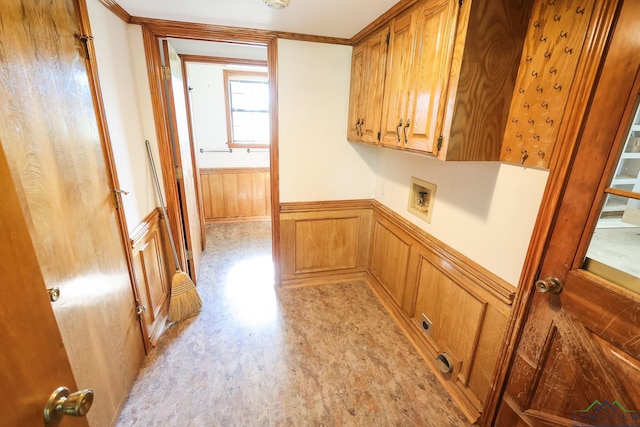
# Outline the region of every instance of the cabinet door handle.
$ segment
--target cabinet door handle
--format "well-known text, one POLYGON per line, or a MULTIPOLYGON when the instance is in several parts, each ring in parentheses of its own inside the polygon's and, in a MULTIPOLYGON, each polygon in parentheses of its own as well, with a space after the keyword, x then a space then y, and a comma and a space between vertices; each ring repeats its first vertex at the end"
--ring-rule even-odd
POLYGON ((362 128, 365 122, 365 120, 363 117, 360 122, 360 137, 364 136, 363 135, 363 128, 362 128))
POLYGON ((402 123, 402 118, 401 118, 397 127, 397 144, 399 145, 401 141, 400 130, 402 126, 403 122, 402 123))
POLYGON ((361 119, 359 118, 357 121, 355 128, 356 126, 356 135, 359 136, 360 136, 360 130, 359 128, 361 119))
POLYGON ((408 119, 404 127, 403 133, 404 135, 404 141, 406 145, 408 141, 407 132, 408 127, 409 129, 410 123, 410 119, 408 119))

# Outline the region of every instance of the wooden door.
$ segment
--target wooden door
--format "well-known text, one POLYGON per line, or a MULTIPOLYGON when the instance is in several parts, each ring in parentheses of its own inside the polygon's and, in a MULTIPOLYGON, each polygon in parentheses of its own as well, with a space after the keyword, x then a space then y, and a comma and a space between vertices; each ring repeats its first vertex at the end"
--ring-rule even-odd
MULTIPOLYGON (((0 231, 4 242, 0 247, 0 275, 4 283, 0 300, 0 341, 3 347, 0 353, 0 408, 3 426, 31 426, 42 425, 43 410, 49 396, 58 386, 65 386, 75 392, 77 387, 46 291, 46 286, 31 239, 27 225, 2 147, 0 147, 0 187, 2 191, 2 201, 0 205, 0 231)), ((87 426, 86 418, 76 419, 73 425, 87 426)))
MULTIPOLYGON (((3 403, 12 407, 1 416, 3 422, 11 411, 37 411, 41 421, 44 389, 51 387, 54 375, 47 376, 44 388, 26 386, 21 393, 4 388, 22 379, 50 369, 62 386, 95 389, 95 400, 87 416, 90 425, 111 425, 124 401, 144 356, 142 336, 137 316, 123 241, 118 224, 111 178, 107 169, 88 72, 87 46, 80 40, 79 5, 75 0, 3 0, 0 21, 0 140, 5 159, 0 165, 6 178, 7 169, 12 179, 2 178, 2 205, 12 204, 22 211, 23 225, 14 211, 16 230, 4 233, 13 223, 3 225, 3 237, 23 235, 15 247, 25 253, 24 259, 6 255, 14 246, 8 242, 0 260, 2 271, 21 270, 20 276, 3 276, 3 308, 3 333, 11 335, 8 342, 2 337, 2 364, 3 403), (46 307, 46 288, 60 288, 60 299, 46 307), (42 339, 42 343, 21 354, 18 350, 42 339), (68 377, 68 365, 74 374, 75 387, 68 377), (51 311, 55 315, 59 336, 55 333, 51 311), (21 246, 33 244, 33 253, 21 246), (65 350, 69 359, 65 364, 62 355, 65 350)), ((42 425, 40 423, 15 423, 21 425, 42 425)))
MULTIPOLYGON (((555 277, 565 284, 560 294, 534 293, 507 378, 506 390, 501 401, 495 426, 587 425, 640 426, 640 327, 638 321, 640 310, 640 289, 630 290, 620 286, 621 282, 606 279, 585 265, 587 251, 606 196, 622 145, 640 100, 640 3, 634 0, 625 0, 611 42, 584 126, 577 151, 540 269, 540 279, 555 277)), ((620 249, 613 240, 608 249, 620 249)), ((631 254, 639 252, 637 244, 631 254)))
POLYGON ((403 136, 403 127, 406 123, 407 87, 415 38, 415 13, 410 12, 394 20, 392 24, 386 66, 381 128, 381 145, 392 148, 402 148, 404 143, 403 136))
POLYGON ((192 146, 189 131, 187 111, 187 105, 183 89, 184 85, 181 60, 176 52, 167 40, 163 40, 163 47, 165 66, 169 68, 171 78, 166 81, 166 95, 172 142, 173 146, 174 160, 177 167, 181 168, 182 174, 178 173, 178 190, 180 198, 183 223, 187 251, 191 251, 191 256, 189 260, 189 273, 192 281, 196 283, 203 246, 202 247, 200 216, 195 183, 196 179, 192 154, 192 146))
POLYGON ((417 10, 417 37, 409 81, 409 91, 408 107, 403 132, 406 136, 405 149, 420 151, 437 155, 438 121, 442 117, 445 107, 445 100, 455 34, 456 6, 457 2, 452 0, 443 2, 440 0, 427 2, 417 10))

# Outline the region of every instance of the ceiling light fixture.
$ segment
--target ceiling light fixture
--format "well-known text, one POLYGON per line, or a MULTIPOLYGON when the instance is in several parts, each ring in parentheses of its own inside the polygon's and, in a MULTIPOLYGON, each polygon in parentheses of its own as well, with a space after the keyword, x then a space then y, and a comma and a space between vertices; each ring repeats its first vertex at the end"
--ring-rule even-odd
POLYGON ((282 9, 288 6, 290 1, 291 0, 264 0, 264 3, 269 7, 275 9, 282 9))

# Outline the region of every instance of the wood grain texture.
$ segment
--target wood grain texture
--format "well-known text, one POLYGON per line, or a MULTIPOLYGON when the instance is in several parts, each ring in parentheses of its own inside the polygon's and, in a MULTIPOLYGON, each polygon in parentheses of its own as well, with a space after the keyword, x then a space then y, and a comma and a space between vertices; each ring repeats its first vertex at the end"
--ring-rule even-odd
POLYGON ((42 274, 48 286, 58 285, 61 290, 61 299, 52 306, 78 387, 93 387, 98 397, 88 415, 89 423, 111 425, 124 401, 144 355, 139 324, 133 309, 133 294, 122 236, 120 232, 101 132, 98 123, 97 103, 92 92, 94 82, 88 74, 85 47, 77 38, 83 31, 79 14, 84 10, 74 1, 56 1, 49 3, 16 0, 4 3, 0 24, 0 95, 5 101, 0 108, 3 124, 0 135, 11 173, 16 184, 42 274))
POLYGON ((283 282, 289 284, 298 282, 302 279, 327 281, 330 276, 339 277, 345 274, 364 273, 367 269, 370 245, 371 209, 354 209, 346 205, 345 207, 323 211, 318 209, 296 212, 281 213, 281 239, 282 251, 281 266, 283 282))
POLYGON ((352 58, 352 65, 351 86, 349 102, 349 115, 347 136, 349 140, 376 145, 379 141, 378 136, 382 110, 382 93, 385 75, 387 51, 387 39, 389 28, 385 27, 354 48, 352 58))
POLYGON ((370 37, 384 26, 388 26, 392 19, 398 16, 416 3, 419 0, 401 0, 375 20, 368 25, 350 39, 350 45, 356 45, 360 43, 364 40, 370 37))
POLYGON ((236 65, 240 64, 244 65, 261 66, 267 66, 267 61, 250 59, 238 58, 220 57, 199 55, 185 54, 179 54, 180 58, 185 62, 211 63, 218 64, 227 64, 236 65))
MULTIPOLYGON (((531 284, 539 274, 543 277, 550 273, 564 277, 583 252, 571 250, 564 254, 560 240, 549 247, 551 231, 555 224, 573 224, 573 231, 563 235, 567 246, 577 245, 576 232, 581 237, 588 215, 580 209, 590 207, 598 184, 591 181, 600 177, 600 171, 614 166, 605 166, 613 150, 612 146, 624 115, 624 104, 621 100, 636 94, 639 89, 632 84, 638 70, 637 45, 629 44, 627 40, 637 40, 637 18, 640 14, 632 9, 639 7, 636 2, 624 1, 612 38, 610 33, 612 20, 620 3, 615 1, 598 3, 597 19, 589 41, 588 56, 585 60, 584 79, 579 79, 581 93, 568 103, 572 106, 567 125, 571 129, 556 158, 552 160, 550 180, 542 202, 543 208, 535 227, 533 236, 515 303, 514 314, 508 325, 507 341, 500 356, 497 384, 507 384, 506 378, 511 361, 515 356, 515 346, 524 330, 525 313, 532 311, 533 288, 531 284), (550 271, 540 271, 544 254, 547 246, 562 256, 550 271), (570 197, 563 202, 562 196, 572 165, 575 182, 570 197), (599 78, 600 83, 593 93, 594 73, 602 65, 602 74, 599 78), (611 36, 611 41, 606 58, 602 56, 605 44, 611 36), (563 205, 566 210, 564 214, 558 214, 558 209, 563 205), (569 261, 564 266, 562 258, 569 261), (577 131, 584 126, 583 132, 577 131)), ((504 395, 502 406, 499 401, 502 389, 499 385, 487 405, 487 416, 485 426, 495 422, 496 407, 501 406, 500 413, 507 413, 501 409, 505 404, 514 406, 510 410, 517 410, 517 406, 508 395, 504 395)))
POLYGON ((136 228, 131 235, 131 248, 133 255, 138 300, 137 305, 145 307, 142 317, 144 323, 147 352, 156 345, 164 329, 168 314, 170 285, 169 264, 167 239, 163 235, 164 221, 161 221, 161 212, 157 209, 149 214, 136 228))
POLYGON ((596 9, 594 0, 566 0, 553 5, 543 2, 537 2, 533 11, 517 78, 516 87, 510 108, 504 136, 504 145, 499 158, 503 161, 545 168, 549 165, 558 136, 580 62, 581 54, 589 36, 589 27, 591 16, 596 9), (583 13, 575 13, 582 8, 583 13))
POLYGON ((398 305, 402 305, 404 298, 408 264, 411 244, 404 239, 402 235, 396 234, 381 222, 376 221, 373 230, 371 254, 371 259, 369 269, 372 275, 378 279, 383 285, 385 289, 398 305))
POLYGON ((413 239, 432 254, 431 260, 442 268, 451 270, 451 274, 460 275, 457 280, 472 283, 474 288, 482 289, 487 295, 507 305, 512 303, 516 291, 510 284, 463 255, 397 214, 385 206, 376 201, 372 201, 373 212, 380 218, 385 218, 413 239))
POLYGON ((393 230, 395 238, 410 248, 404 271, 397 271, 402 263, 390 261, 389 271, 395 271, 395 276, 403 277, 400 282, 401 290, 389 285, 390 281, 375 273, 375 262, 385 263, 387 258, 372 256, 370 271, 370 282, 402 327, 432 366, 454 398, 465 410, 470 420, 477 420, 491 386, 492 375, 510 308, 509 302, 479 280, 482 271, 471 274, 469 261, 453 263, 446 247, 435 244, 426 244, 418 231, 405 228, 401 217, 394 213, 390 213, 374 204, 374 221, 378 224, 383 223, 388 230, 393 230), (441 352, 449 353, 454 365, 454 371, 447 375, 441 375, 435 363, 436 355, 441 352), (429 334, 425 334, 422 324, 423 313, 434 323, 429 334))
POLYGON ((473 1, 464 5, 461 9, 459 23, 456 36, 456 49, 453 56, 446 113, 442 134, 449 137, 444 142, 446 149, 446 160, 495 160, 499 158, 505 128, 533 0, 521 0, 515 1, 502 0, 489 2, 473 1))
POLYGON ((404 140, 404 149, 438 155, 437 143, 445 108, 447 83, 451 66, 458 5, 455 1, 428 1, 419 3, 415 12, 415 45, 411 53, 410 70, 407 75, 408 80, 407 85, 408 96, 403 128, 401 133, 404 140))
POLYGON ((349 39, 286 32, 262 30, 256 29, 187 22, 149 18, 133 16, 129 23, 142 25, 146 26, 155 33, 162 34, 168 37, 199 39, 212 41, 245 42, 251 44, 258 42, 259 44, 268 43, 270 39, 275 38, 324 43, 346 45, 352 44, 349 39))
POLYGON ((358 259, 358 237, 360 225, 360 218, 356 216, 331 219, 320 219, 298 220, 295 225, 296 250, 295 263, 295 274, 308 273, 318 271, 350 269, 356 268, 358 259))
POLYGON ((381 136, 380 145, 389 148, 402 149, 405 141, 402 137, 403 127, 406 123, 407 104, 409 95, 407 87, 409 83, 411 68, 411 62, 415 40, 416 12, 412 10, 393 20, 390 26, 390 38, 386 63, 385 77, 382 92, 383 93, 381 127, 381 136))
MULTIPOLYGON (((57 387, 64 385, 75 391, 77 387, 49 299, 46 293, 47 284, 43 276, 24 213, 3 148, 0 145, 0 186, 3 196, 0 205, 0 228, 5 244, 0 245, 0 274, 3 279, 3 296, 0 300, 0 340, 3 346, 0 356, 0 374, 3 383, 0 389, 0 407, 3 423, 10 426, 42 425, 43 404, 57 387)), ((85 417, 67 425, 88 426, 85 417)), ((3 28, 0 24, 0 35, 3 28)))
POLYGON ((206 222, 237 220, 264 219, 270 216, 271 210, 271 191, 270 172, 268 168, 220 168, 218 169, 200 169, 200 176, 202 190, 204 213, 206 222))

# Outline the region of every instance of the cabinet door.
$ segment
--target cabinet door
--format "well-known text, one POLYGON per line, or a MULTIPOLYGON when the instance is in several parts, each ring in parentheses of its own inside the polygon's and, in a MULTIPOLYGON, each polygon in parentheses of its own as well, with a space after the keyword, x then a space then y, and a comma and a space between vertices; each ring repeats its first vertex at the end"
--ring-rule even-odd
POLYGON ((455 36, 455 18, 452 14, 455 2, 451 0, 447 1, 428 1, 417 10, 417 36, 408 83, 408 107, 402 130, 402 136, 406 149, 430 153, 437 155, 437 140, 439 135, 444 107, 445 96, 449 75, 453 43, 455 36))
POLYGON ((408 97, 407 88, 415 38, 415 21, 416 13, 412 12, 394 20, 391 26, 386 68, 385 82, 383 90, 384 96, 383 101, 381 139, 381 145, 394 148, 403 148, 403 127, 406 121, 406 109, 408 97))
POLYGON ((382 109, 382 93, 384 81, 387 50, 387 39, 389 32, 388 26, 366 41, 366 51, 364 69, 364 83, 361 87, 362 93, 360 136, 361 140, 368 143, 378 144, 379 140, 378 135, 380 131, 380 125, 382 109))
POLYGON ((347 135, 347 139, 353 141, 360 141, 360 135, 361 109, 362 102, 364 79, 365 49, 366 41, 354 47, 352 57, 351 79, 349 105, 348 128, 347 135))

